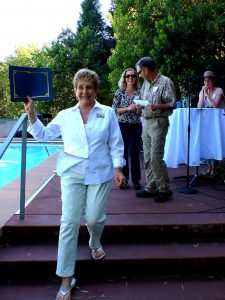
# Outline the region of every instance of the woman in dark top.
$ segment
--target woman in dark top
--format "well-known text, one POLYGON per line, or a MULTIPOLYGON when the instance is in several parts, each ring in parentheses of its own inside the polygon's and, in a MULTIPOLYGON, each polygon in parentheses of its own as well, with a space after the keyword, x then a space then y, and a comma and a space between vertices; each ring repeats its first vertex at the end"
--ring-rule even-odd
MULTIPOLYGON (((123 72, 118 84, 119 88, 116 92, 114 96, 113 103, 112 107, 113 107, 117 115, 123 139, 124 143, 124 158, 126 161, 126 166, 122 168, 123 173, 129 181, 129 165, 130 163, 131 177, 133 184, 135 190, 139 190, 141 187, 139 182, 141 178, 139 154, 142 130, 141 115, 136 108, 136 106, 133 100, 139 97, 140 93, 138 86, 138 75, 135 69, 129 68, 123 72), (130 156, 130 162, 128 161, 130 156)), ((124 189, 129 187, 128 182, 119 188, 124 189)))

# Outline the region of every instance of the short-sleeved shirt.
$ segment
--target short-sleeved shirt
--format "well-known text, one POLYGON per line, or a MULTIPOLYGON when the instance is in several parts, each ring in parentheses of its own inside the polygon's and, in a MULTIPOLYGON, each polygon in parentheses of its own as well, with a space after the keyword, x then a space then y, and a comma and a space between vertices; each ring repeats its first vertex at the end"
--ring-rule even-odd
MULTIPOLYGON (((224 94, 222 88, 219 88, 219 87, 215 89, 210 95, 210 97, 211 101, 215 101, 216 97, 221 94, 223 97, 223 98, 220 102, 218 106, 218 108, 225 108, 224 94)), ((204 97, 203 106, 204 108, 209 107, 209 104, 207 100, 206 96, 204 97)))
MULTIPOLYGON (((155 79, 155 80, 151 82, 147 80, 145 80, 141 88, 141 99, 146 100, 148 100, 150 104, 166 104, 174 108, 176 107, 176 94, 174 85, 171 79, 159 73, 155 79)), ((144 118, 148 118, 160 116, 168 116, 172 114, 172 110, 173 109, 164 111, 158 110, 150 112, 148 108, 144 108, 143 111, 143 116, 144 118)))
POLYGON ((124 89, 118 89, 115 94, 114 97, 112 106, 117 115, 118 121, 121 123, 141 123, 141 117, 139 113, 135 111, 130 111, 120 114, 117 113, 117 109, 120 108, 127 107, 134 103, 134 101, 133 101, 135 97, 140 96, 140 89, 136 90, 132 96, 129 96, 126 90, 124 89))

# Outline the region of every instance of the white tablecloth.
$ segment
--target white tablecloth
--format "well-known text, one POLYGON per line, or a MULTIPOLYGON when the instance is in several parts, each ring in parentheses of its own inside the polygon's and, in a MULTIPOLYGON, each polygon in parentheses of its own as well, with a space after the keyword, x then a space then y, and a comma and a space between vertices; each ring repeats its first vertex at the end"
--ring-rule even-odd
MULTIPOLYGON (((223 109, 215 108, 206 108, 202 109, 194 108, 190 108, 190 153, 189 166, 199 166, 201 158, 221 160, 225 157, 225 117, 223 109)), ((188 108, 179 108, 174 110, 173 114, 169 117, 170 125, 166 140, 164 159, 168 167, 177 168, 179 164, 187 164, 188 124, 188 108)))

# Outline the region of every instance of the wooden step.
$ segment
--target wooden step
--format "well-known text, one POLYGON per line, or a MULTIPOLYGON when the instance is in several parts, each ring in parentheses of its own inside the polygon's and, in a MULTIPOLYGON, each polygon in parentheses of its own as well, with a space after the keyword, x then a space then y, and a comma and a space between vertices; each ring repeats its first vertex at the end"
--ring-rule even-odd
MULTIPOLYGON (((144 239, 165 239, 172 238, 177 239, 185 237, 187 239, 209 237, 219 238, 224 236, 225 230, 225 213, 191 214, 150 214, 108 214, 104 231, 104 238, 117 241, 119 240, 130 239, 132 240, 137 239, 139 240, 144 239)), ((1 240, 5 242, 14 243, 33 239, 48 240, 50 239, 57 240, 59 231, 60 217, 59 215, 27 215, 24 220, 20 220, 18 215, 14 215, 10 220, 3 228, 3 234, 1 240)), ((88 233, 84 222, 83 220, 80 232, 80 239, 83 235, 86 239, 88 233)))
MULTIPOLYGON (((79 243, 76 268, 79 275, 90 276, 96 272, 96 266, 98 271, 107 275, 150 274, 158 274, 192 272, 200 272, 204 273, 208 270, 222 272, 225 268, 225 241, 194 241, 190 242, 180 242, 172 241, 169 243, 144 242, 116 243, 104 243, 104 248, 106 252, 106 256, 104 260, 100 261, 91 260, 90 253, 87 243, 79 243)), ((31 243, 11 245, 7 244, 0 247, 0 277, 6 276, 9 278, 15 276, 23 270, 23 275, 32 276, 35 272, 37 276, 44 276, 47 274, 54 274, 56 265, 57 249, 57 242, 49 242, 39 243, 31 243)))
MULTIPOLYGON (((91 299, 100 300, 104 299, 109 300, 111 299, 116 300, 193 300, 201 299, 208 300, 224 300, 225 290, 224 277, 215 275, 211 273, 203 276, 194 275, 164 276, 138 276, 116 277, 103 277, 95 276, 95 278, 85 278, 81 279, 77 278, 76 288, 72 291, 72 299, 90 300, 91 299)), ((26 299, 39 300, 53 300, 59 288, 60 282, 57 277, 45 279, 41 278, 24 282, 18 281, 12 281, 8 283, 1 283, 0 287, 1 293, 1 299, 12 300, 22 300, 26 299)))

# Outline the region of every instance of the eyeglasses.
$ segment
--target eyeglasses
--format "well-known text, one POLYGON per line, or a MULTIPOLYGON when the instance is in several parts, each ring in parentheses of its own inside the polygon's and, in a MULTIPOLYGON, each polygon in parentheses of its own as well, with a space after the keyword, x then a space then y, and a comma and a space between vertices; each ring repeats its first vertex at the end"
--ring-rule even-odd
POLYGON ((136 75, 134 74, 128 74, 130 75, 125 75, 125 78, 130 78, 128 77, 135 78, 136 78, 136 75))

